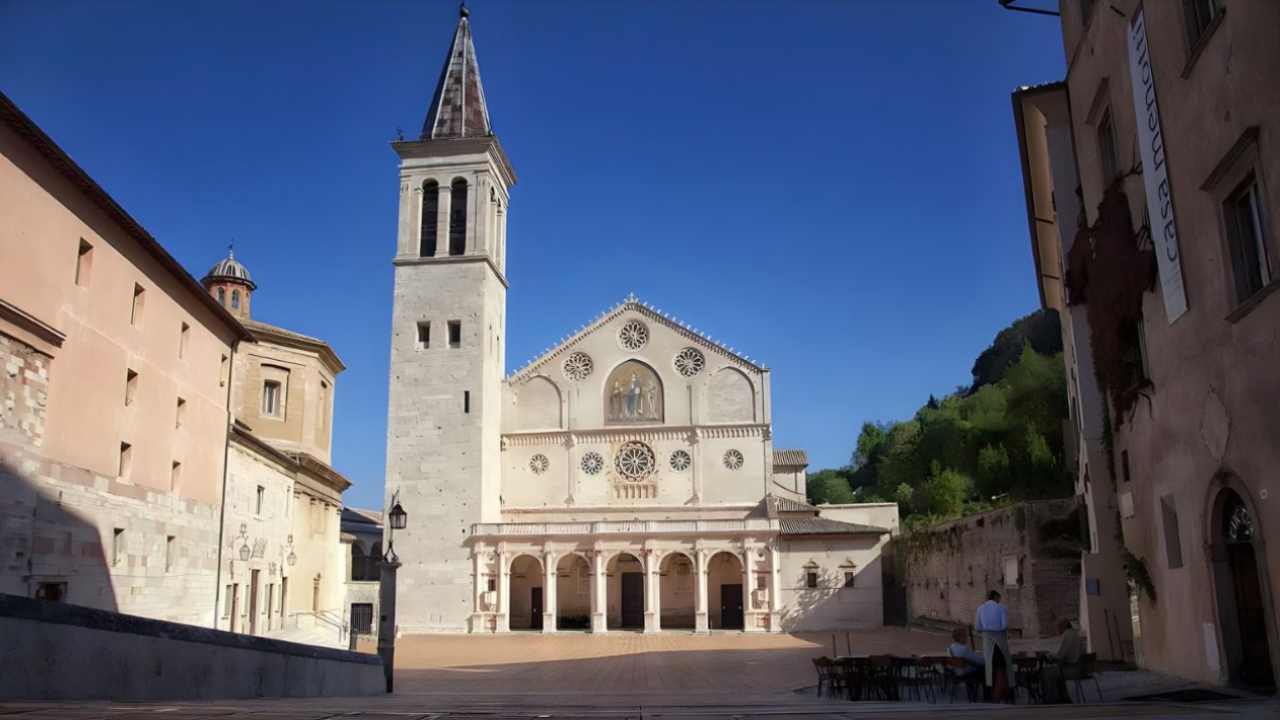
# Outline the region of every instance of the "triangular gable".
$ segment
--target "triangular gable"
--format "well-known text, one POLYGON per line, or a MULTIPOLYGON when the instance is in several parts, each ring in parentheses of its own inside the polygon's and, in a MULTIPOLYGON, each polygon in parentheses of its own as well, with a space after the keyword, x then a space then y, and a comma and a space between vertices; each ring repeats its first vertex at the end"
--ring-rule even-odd
POLYGON ((757 373, 768 371, 767 365, 757 363, 732 348, 716 342, 687 324, 651 305, 642 302, 632 294, 616 305, 610 308, 572 334, 561 339, 558 344, 545 351, 508 376, 508 382, 521 380, 536 373, 543 366, 553 361, 597 330, 626 312, 633 311, 643 316, 648 320, 666 328, 705 348, 717 353, 757 373))

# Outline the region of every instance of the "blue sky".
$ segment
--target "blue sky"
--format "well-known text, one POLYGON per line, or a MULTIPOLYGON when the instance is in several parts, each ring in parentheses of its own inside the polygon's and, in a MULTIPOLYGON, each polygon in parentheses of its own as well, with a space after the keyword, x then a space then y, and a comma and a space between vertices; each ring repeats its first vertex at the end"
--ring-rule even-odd
MULTIPOLYGON (((631 291, 772 368, 775 446, 807 448, 815 468, 845 464, 862 421, 908 416, 928 397, 969 381, 972 361, 1003 325, 1037 307, 1009 97, 1015 86, 1060 79, 1064 69, 1057 19, 1000 10, 995 0, 555 2, 476 0, 470 4, 480 66, 494 126, 518 172, 509 221, 508 367, 512 370, 631 291)), ((337 385, 334 465, 354 481, 348 504, 380 504, 384 457, 392 257, 397 209, 396 130, 418 133, 458 15, 453 2, 0 2, 0 87, 198 277, 222 255, 230 239, 260 285, 253 308, 257 318, 329 340, 349 366, 337 385)))

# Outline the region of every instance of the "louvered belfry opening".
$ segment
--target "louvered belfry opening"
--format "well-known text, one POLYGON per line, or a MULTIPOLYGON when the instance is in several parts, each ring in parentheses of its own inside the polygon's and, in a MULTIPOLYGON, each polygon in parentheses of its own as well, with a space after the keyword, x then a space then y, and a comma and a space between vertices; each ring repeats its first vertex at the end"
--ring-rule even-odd
POLYGON ((468 185, 464 179, 456 179, 451 186, 451 204, 449 230, 449 256, 464 255, 466 246, 467 208, 468 185))
POLYGON ((428 181, 423 184, 422 197, 420 238, 420 257, 431 257, 436 254, 437 240, 439 193, 438 184, 434 181, 428 181))

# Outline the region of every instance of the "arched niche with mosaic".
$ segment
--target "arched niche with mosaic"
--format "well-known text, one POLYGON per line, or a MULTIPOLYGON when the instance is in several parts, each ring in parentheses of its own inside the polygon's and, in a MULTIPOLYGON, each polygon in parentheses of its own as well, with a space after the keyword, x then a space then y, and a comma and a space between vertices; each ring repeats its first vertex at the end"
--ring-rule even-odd
POLYGON ((663 385, 658 375, 649 365, 637 360, 629 360, 617 366, 609 375, 604 386, 604 416, 608 424, 626 424, 662 422, 664 417, 663 385))

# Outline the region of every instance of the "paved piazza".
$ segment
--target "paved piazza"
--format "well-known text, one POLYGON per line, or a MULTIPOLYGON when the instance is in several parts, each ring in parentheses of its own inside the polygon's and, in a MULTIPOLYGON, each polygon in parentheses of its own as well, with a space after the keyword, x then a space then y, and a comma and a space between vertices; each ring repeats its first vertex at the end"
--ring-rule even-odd
MULTIPOLYGON (((1110 703, 1081 706, 999 706, 959 704, 853 703, 816 697, 805 691, 815 680, 809 658, 831 653, 832 635, 658 634, 611 633, 603 636, 574 633, 554 635, 516 633, 489 637, 435 635, 404 637, 398 645, 397 693, 392 696, 131 704, 75 703, 50 704, 0 703, 0 718, 18 720, 175 720, 193 718, 320 720, 351 718, 390 720, 444 720, 448 718, 534 720, 586 718, 653 720, 830 720, 883 717, 924 718, 997 716, 1010 719, 1277 717, 1280 707, 1274 700, 1208 704, 1122 702, 1119 697, 1169 688, 1168 680, 1146 673, 1112 673, 1103 678, 1110 703)), ((946 637, 935 633, 888 628, 837 635, 840 654, 851 641, 854 653, 928 654, 937 652, 946 637)))

